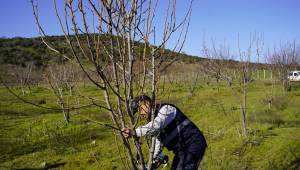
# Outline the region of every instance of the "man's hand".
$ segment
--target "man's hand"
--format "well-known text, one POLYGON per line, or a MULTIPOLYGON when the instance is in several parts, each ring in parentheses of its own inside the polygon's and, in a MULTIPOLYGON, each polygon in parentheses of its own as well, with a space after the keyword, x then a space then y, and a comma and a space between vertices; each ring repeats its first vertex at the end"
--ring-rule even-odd
POLYGON ((123 128, 122 131, 123 136, 126 138, 128 138, 132 136, 132 134, 133 134, 131 129, 127 128, 123 128))
POLYGON ((163 164, 165 168, 166 165, 167 167, 168 160, 168 156, 166 155, 161 154, 163 155, 157 156, 157 157, 153 159, 152 166, 152 168, 157 169, 163 164))

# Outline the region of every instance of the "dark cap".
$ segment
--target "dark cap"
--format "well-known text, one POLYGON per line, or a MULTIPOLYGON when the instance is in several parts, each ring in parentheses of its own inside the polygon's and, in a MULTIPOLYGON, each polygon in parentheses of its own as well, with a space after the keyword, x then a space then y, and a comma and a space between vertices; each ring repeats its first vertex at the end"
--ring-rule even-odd
POLYGON ((151 103, 151 101, 152 101, 150 97, 146 95, 140 95, 142 96, 138 96, 134 97, 131 103, 132 111, 133 109, 133 114, 135 114, 138 110, 138 109, 140 102, 147 101, 151 103))

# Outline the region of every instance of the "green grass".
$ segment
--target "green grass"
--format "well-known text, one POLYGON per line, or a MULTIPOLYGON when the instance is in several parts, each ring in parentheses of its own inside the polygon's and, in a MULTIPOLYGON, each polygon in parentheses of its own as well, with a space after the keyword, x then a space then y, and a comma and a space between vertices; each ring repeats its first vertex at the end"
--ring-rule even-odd
MULTIPOLYGON (((300 111, 299 107, 300 99, 300 83, 293 83, 291 90, 286 97, 282 95, 280 86, 276 86, 272 93, 270 84, 265 81, 254 81, 249 87, 247 123, 249 134, 248 138, 243 137, 241 128, 239 104, 241 96, 235 96, 229 88, 222 84, 219 91, 213 84, 209 86, 200 82, 193 96, 190 95, 188 86, 181 83, 175 85, 165 84, 165 91, 160 93, 160 100, 172 102, 180 107, 183 112, 202 130, 208 142, 208 146, 204 159, 201 164, 202 169, 299 169, 300 155, 300 111), (266 100, 271 96, 273 97, 271 109, 269 109, 266 100)), ((56 169, 124 169, 119 153, 121 152, 123 161, 127 156, 121 146, 120 142, 116 143, 113 131, 78 117, 72 112, 70 125, 65 126, 62 113, 55 111, 38 108, 23 103, 7 92, 4 87, 0 87, 0 169, 25 168, 39 168, 43 162, 52 163, 65 163, 56 169)), ((45 86, 35 87, 30 93, 25 95, 26 99, 36 102, 46 100, 45 106, 56 107, 56 100, 49 89, 45 86)), ((94 108, 80 110, 80 114, 85 114, 96 120, 110 123, 109 115, 105 111, 94 108)), ((79 90, 89 96, 96 96, 101 99, 101 93, 91 86, 81 86, 79 90)), ((81 98, 79 102, 84 103, 86 99, 81 98)), ((146 141, 142 149, 147 150, 146 141)), ((172 152, 165 151, 172 157, 172 152)), ((68 100, 73 101, 72 97, 68 100)))

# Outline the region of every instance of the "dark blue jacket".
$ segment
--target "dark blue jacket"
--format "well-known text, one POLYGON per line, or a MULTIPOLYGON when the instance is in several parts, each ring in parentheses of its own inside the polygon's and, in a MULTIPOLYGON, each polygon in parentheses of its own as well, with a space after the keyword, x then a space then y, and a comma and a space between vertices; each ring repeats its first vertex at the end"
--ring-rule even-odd
POLYGON ((158 113, 160 109, 161 108, 165 105, 169 105, 176 108, 176 115, 174 119, 165 127, 160 131, 158 138, 162 143, 164 147, 165 147, 169 150, 173 150, 174 152, 178 152, 183 150, 188 147, 194 147, 191 145, 197 145, 196 149, 200 148, 204 148, 205 149, 207 145, 204 136, 194 123, 189 120, 181 111, 181 110, 174 105, 170 104, 160 104, 156 106, 156 110, 155 115, 157 116, 158 113))

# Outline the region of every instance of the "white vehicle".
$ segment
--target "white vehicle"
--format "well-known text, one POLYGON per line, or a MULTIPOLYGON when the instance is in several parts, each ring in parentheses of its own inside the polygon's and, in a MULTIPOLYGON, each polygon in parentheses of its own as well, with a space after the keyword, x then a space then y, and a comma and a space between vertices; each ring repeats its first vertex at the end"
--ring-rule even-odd
POLYGON ((288 77, 289 81, 299 81, 300 83, 300 71, 290 71, 288 77))

